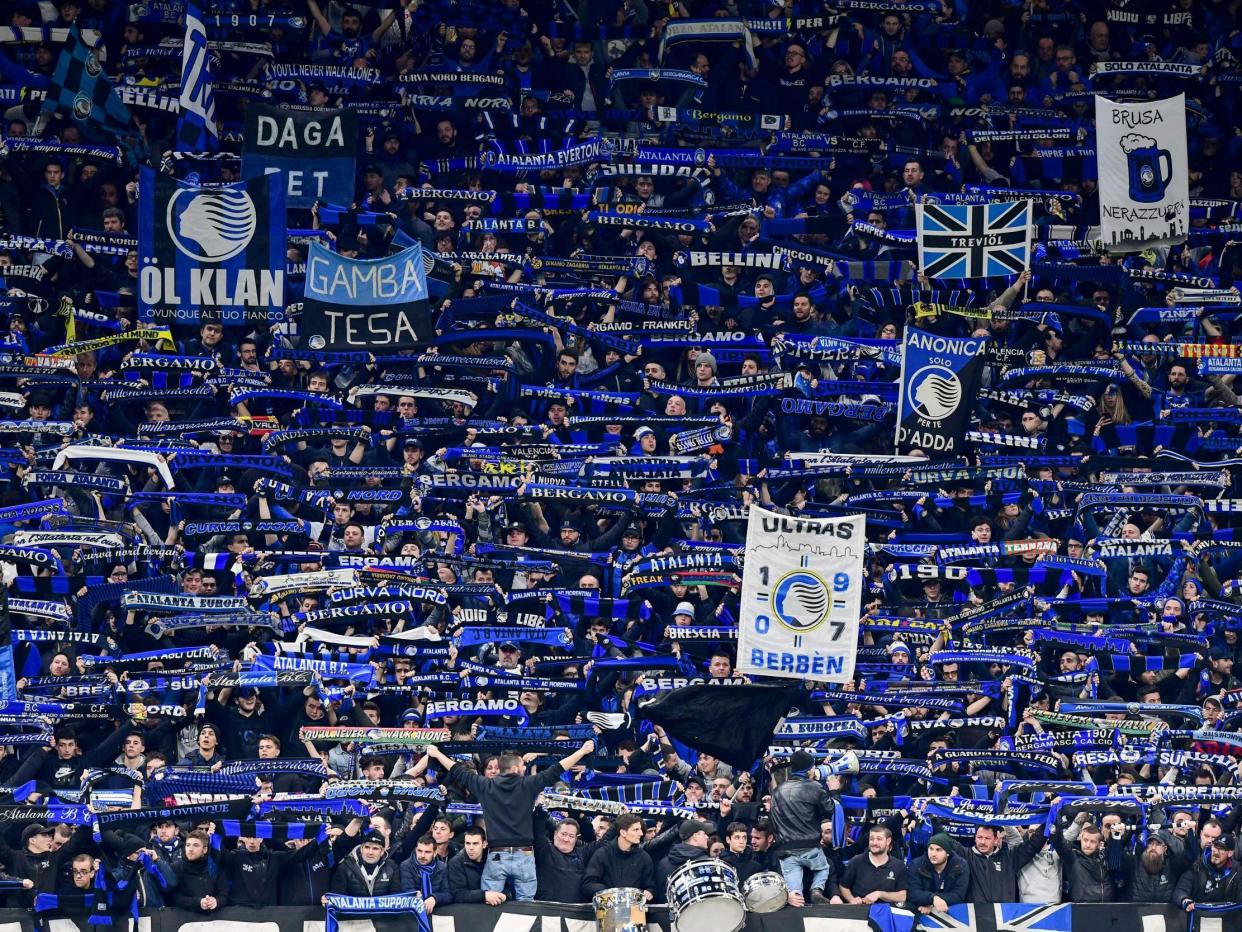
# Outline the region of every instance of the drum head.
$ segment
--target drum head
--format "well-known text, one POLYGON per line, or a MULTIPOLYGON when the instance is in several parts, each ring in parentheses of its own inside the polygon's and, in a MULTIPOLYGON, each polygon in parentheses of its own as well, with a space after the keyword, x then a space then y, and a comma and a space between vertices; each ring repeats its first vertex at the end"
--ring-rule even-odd
POLYGON ((745 910, 742 903, 730 896, 722 896, 716 895, 690 904, 676 911, 675 926, 677 932, 737 932, 745 924, 745 910))

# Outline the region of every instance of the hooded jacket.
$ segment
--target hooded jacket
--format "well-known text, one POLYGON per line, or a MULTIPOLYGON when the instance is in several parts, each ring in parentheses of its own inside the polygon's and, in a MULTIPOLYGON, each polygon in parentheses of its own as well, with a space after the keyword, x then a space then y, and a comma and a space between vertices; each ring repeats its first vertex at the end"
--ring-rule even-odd
POLYGON ((710 859, 707 851, 683 841, 674 845, 665 857, 661 859, 657 867, 656 874, 655 902, 665 902, 667 879, 685 864, 694 861, 710 859))

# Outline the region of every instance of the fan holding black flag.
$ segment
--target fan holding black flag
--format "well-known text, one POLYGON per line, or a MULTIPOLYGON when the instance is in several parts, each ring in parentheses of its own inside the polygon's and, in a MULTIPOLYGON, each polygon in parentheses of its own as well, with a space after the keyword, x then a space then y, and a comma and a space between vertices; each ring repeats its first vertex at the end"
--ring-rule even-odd
POLYGON ((746 771, 764 754, 780 721, 797 702, 798 685, 722 685, 697 684, 661 693, 638 704, 641 717, 665 728, 671 736, 697 751, 710 754, 735 767, 746 771))

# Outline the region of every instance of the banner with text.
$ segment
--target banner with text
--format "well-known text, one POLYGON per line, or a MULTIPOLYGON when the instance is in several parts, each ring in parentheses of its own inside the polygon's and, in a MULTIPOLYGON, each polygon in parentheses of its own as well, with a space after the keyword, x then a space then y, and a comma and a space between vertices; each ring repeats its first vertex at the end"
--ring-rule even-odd
POLYGON ((738 669, 745 674, 846 683, 853 679, 863 578, 863 557, 865 549, 865 517, 861 515, 837 519, 795 518, 752 506, 749 513, 739 626, 738 669))
POLYGON ((1184 94, 1163 100, 1120 104, 1096 95, 1097 158, 1102 241, 1108 252, 1133 253, 1154 245, 1174 244, 1186 241, 1189 224, 1189 204, 1186 115, 1184 94))
POLYGON ((907 326, 902 348, 901 377, 896 434, 898 455, 921 449, 929 455, 955 454, 960 450, 980 384, 988 339, 945 337, 907 326))
POLYGON ((431 339, 431 325, 427 305, 428 293, 425 262, 421 245, 417 244, 385 258, 373 260, 352 259, 335 254, 318 242, 312 242, 308 259, 301 333, 301 346, 313 350, 380 350, 411 349, 431 339))
POLYGON ((284 190, 276 177, 262 176, 231 184, 208 187, 193 186, 143 167, 140 178, 139 213, 139 313, 142 321, 160 323, 197 322, 203 314, 227 323, 283 319, 286 275, 284 190))
POLYGON ((339 205, 353 202, 357 133, 355 112, 351 110, 333 110, 308 113, 286 111, 268 105, 252 102, 247 109, 242 158, 243 174, 248 178, 279 170, 284 173, 286 208, 310 208, 318 199, 339 205))

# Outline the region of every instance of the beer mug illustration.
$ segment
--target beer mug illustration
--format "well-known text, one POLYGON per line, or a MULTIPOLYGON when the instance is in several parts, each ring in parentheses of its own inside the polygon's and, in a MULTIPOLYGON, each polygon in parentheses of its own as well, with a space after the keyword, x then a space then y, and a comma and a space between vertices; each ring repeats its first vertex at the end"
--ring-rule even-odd
POLYGON ((1121 137, 1121 147, 1127 158, 1130 200, 1138 202, 1153 203, 1161 201, 1172 178, 1172 161, 1170 152, 1166 149, 1157 149, 1157 140, 1134 132, 1121 137), (1162 161, 1165 167, 1165 172, 1160 171, 1162 161))

